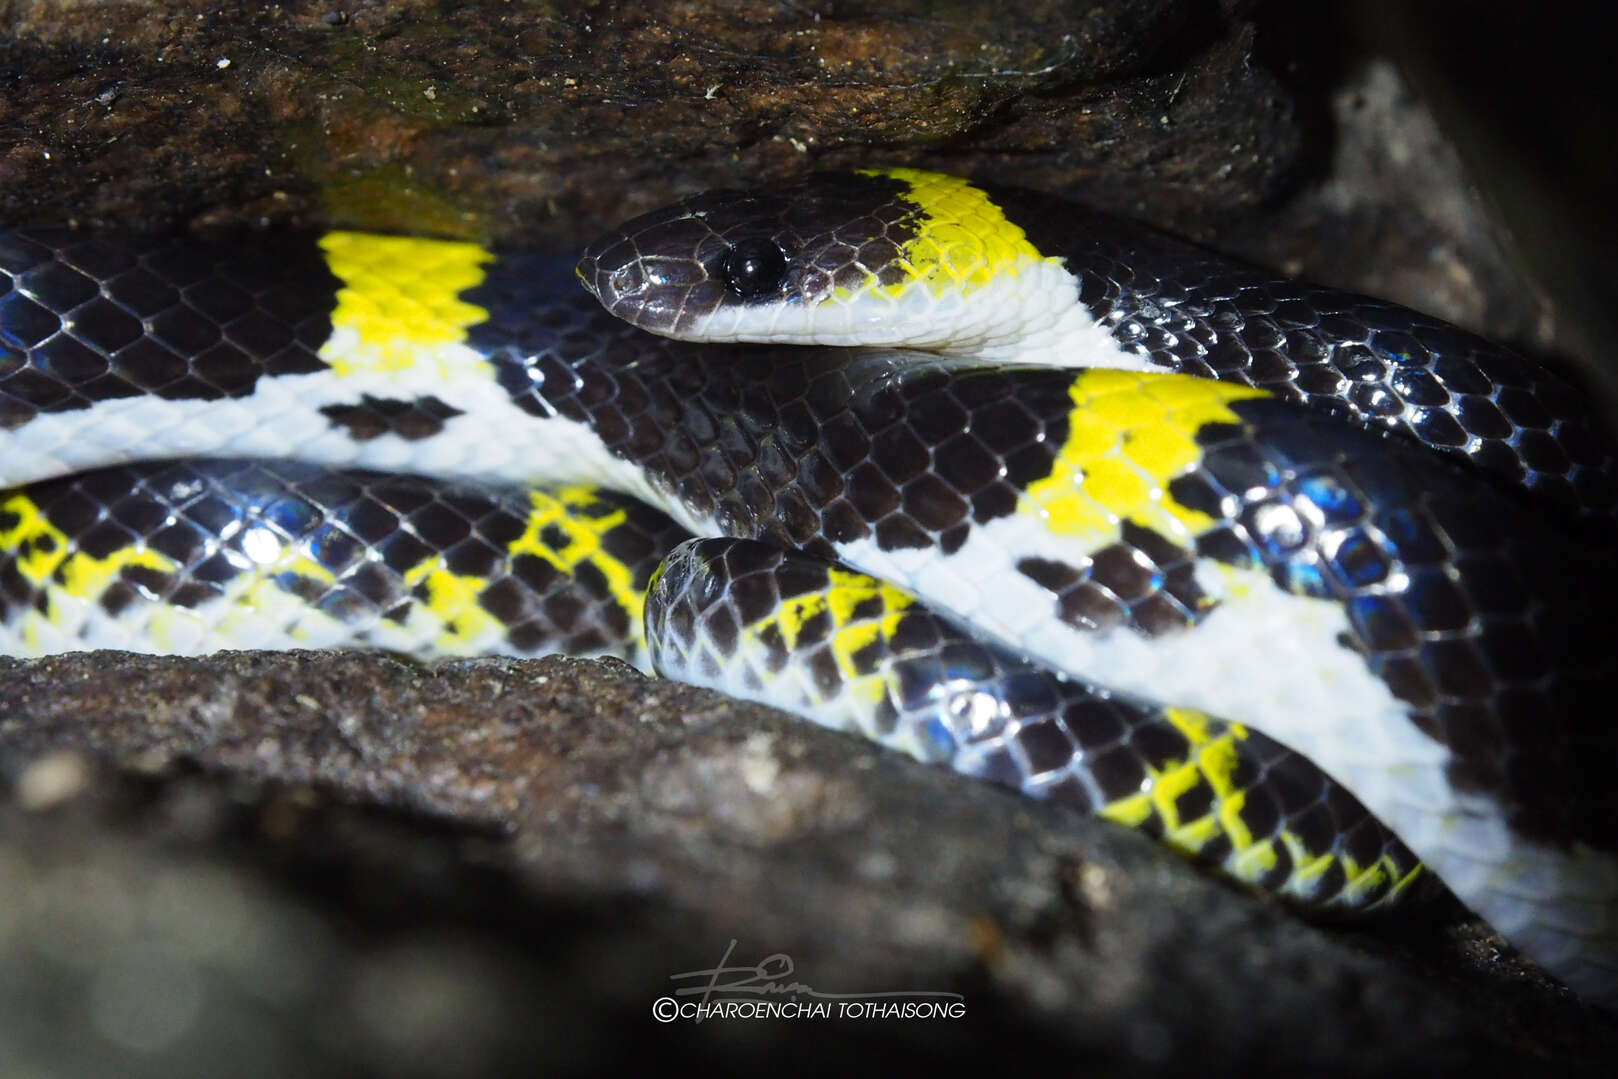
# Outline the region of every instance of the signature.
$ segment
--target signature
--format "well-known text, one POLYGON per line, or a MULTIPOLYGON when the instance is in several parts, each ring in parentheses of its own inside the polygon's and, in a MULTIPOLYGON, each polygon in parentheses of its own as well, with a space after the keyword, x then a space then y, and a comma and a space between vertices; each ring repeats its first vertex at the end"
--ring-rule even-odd
POLYGON ((683 985, 673 991, 678 996, 698 996, 704 1004, 716 993, 748 995, 758 997, 778 995, 804 996, 832 1000, 863 1000, 892 997, 922 998, 964 1001, 963 994, 943 991, 904 991, 848 993, 823 992, 793 978, 795 962, 785 953, 776 953, 765 957, 753 965, 730 965, 738 942, 732 938, 716 967, 672 974, 670 980, 700 980, 699 984, 683 985))

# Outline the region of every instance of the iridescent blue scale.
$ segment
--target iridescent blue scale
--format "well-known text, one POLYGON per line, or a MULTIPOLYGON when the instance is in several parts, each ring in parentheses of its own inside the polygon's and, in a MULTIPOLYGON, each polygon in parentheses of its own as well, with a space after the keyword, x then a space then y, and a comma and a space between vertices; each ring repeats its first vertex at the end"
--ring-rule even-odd
POLYGON ((1351 489, 1342 483, 1339 477, 1330 472, 1322 472, 1300 477, 1297 481, 1297 489, 1300 495, 1312 503, 1327 526, 1344 526, 1356 523, 1364 516, 1364 506, 1351 489))
POLYGON ((1377 544, 1362 531, 1357 530, 1348 534, 1328 557, 1328 567, 1347 589, 1354 590, 1361 589, 1385 580, 1389 572, 1390 565, 1384 553, 1377 544))

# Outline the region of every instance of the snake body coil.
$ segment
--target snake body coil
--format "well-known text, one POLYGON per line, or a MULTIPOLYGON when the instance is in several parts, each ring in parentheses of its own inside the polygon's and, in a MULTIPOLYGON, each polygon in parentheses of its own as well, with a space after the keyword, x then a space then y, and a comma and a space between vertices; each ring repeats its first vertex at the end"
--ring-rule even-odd
MULTIPOLYGON (((462 244, 349 234, 259 238, 247 246, 135 245, 66 233, 12 232, 0 239, 0 485, 17 487, 0 506, 0 644, 22 653, 114 644, 165 650, 214 647, 223 639, 178 627, 236 626, 249 608, 320 614, 264 641, 370 642, 428 652, 632 649, 648 580, 658 666, 821 716, 923 757, 1144 826, 1236 874, 1317 902, 1373 903, 1406 890, 1415 861, 1345 786, 1499 929, 1571 983, 1599 998, 1618 992, 1618 795, 1602 779, 1618 743, 1602 712, 1616 677, 1595 623, 1618 603, 1606 557, 1574 534, 1606 527, 1611 455, 1556 382, 1480 342, 1400 310, 1266 279, 1273 323, 1302 302, 1333 313, 1298 334, 1262 328, 1255 306, 1197 281, 1245 281, 1241 271, 1129 227, 1157 262, 1111 248, 1110 292, 997 234, 983 273, 962 252, 970 240, 920 195, 927 174, 884 174, 800 200, 856 257, 827 295, 882 294, 908 318, 919 294, 879 254, 898 249, 912 269, 969 282, 932 322, 970 329, 986 295, 1023 324, 934 342, 945 354, 666 342, 613 319, 574 286, 566 264, 462 244), (1354 413, 1443 446, 1449 418, 1473 432, 1442 455, 1339 422, 1354 413), (681 550, 654 577, 651 563, 684 530, 770 544, 681 550), (1156 358, 1180 348, 1234 382, 1159 373, 1156 358), (1007 297, 1011 278, 1064 286, 1081 306, 1007 297), (125 464, 181 456, 297 459, 301 464, 125 464), (1535 509, 1538 494, 1581 509, 1577 529, 1535 509), (1448 406, 1417 404, 1418 373, 1446 391, 1448 406), (1399 332, 1422 346, 1398 369, 1386 345, 1399 332), (1378 413, 1356 387, 1373 384, 1402 403, 1378 413), (580 484, 652 502, 670 522, 580 484), (1096 364, 1104 334, 1114 352, 1151 361, 1096 364), (1336 396, 1303 357, 1339 370, 1336 396), (1370 356, 1383 381, 1342 374, 1370 356), (1076 350, 1059 368, 1018 366, 1076 350)), ((663 216, 593 248, 583 273, 602 292, 638 281, 686 288, 666 331, 712 292, 759 312, 803 257, 771 238, 784 266, 739 241, 669 253, 651 239, 687 235, 663 216)), ((1073 235, 1079 220, 1051 215, 1050 235, 1073 235)))

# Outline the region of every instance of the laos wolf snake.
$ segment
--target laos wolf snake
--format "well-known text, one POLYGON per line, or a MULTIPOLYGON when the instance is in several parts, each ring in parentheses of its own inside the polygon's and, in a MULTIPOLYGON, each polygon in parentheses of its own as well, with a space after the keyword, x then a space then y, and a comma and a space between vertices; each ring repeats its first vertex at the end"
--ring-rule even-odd
POLYGON ((1242 879, 1318 905, 1377 906, 1409 892, 1422 863, 1525 952, 1594 1000, 1618 998, 1618 795, 1606 777, 1618 745, 1606 712, 1617 677, 1598 621, 1618 600, 1605 548, 1618 498, 1609 443, 1583 397, 1526 361, 1454 328, 1388 304, 1288 281, 1072 205, 907 169, 818 178, 779 192, 710 192, 633 222, 591 247, 577 271, 603 307, 578 290, 570 262, 453 242, 345 233, 255 236, 233 245, 135 241, 35 229, 0 236, 0 487, 0 649, 24 655, 95 646, 162 651, 366 644, 427 655, 475 651, 616 653, 1148 831, 1242 879))

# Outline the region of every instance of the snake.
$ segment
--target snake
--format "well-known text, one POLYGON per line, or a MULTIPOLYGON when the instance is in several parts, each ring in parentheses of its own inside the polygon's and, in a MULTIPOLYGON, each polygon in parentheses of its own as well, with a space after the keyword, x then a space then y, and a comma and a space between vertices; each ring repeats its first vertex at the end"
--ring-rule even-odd
POLYGON ((1530 958, 1593 1002, 1618 1000, 1618 878, 1610 647, 1600 627, 1618 600, 1610 559, 1615 455, 1588 397, 1522 357, 1415 311, 1291 280, 1060 199, 906 168, 823 175, 768 190, 706 192, 624 224, 574 258, 424 237, 267 231, 215 240, 113 236, 39 227, 0 231, 0 651, 25 657, 90 647, 197 653, 230 647, 378 647, 425 657, 482 653, 620 655, 650 670, 777 706, 925 760, 1138 828, 1238 880, 1320 909, 1381 909, 1440 882, 1530 958))

